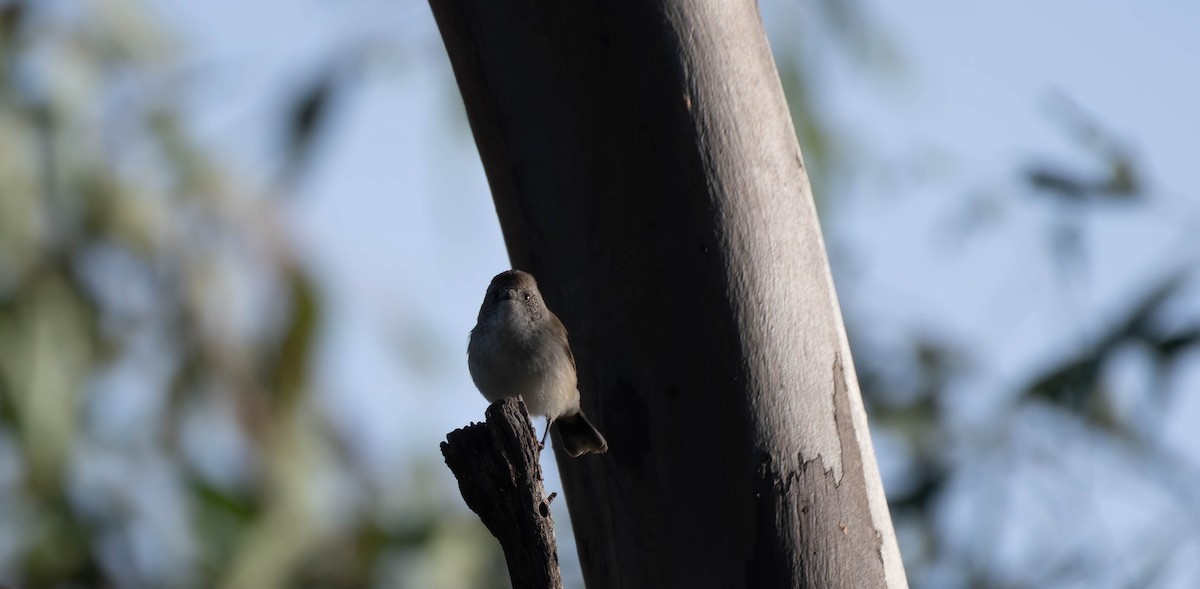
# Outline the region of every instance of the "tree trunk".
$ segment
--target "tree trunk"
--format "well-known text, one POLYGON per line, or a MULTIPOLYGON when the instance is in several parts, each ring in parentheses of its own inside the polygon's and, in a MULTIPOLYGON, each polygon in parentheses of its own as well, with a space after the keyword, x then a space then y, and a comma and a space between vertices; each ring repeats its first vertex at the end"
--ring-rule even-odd
POLYGON ((636 2, 512 0, 431 0, 467 110, 514 266, 534 273, 550 306, 570 329, 585 410, 610 442, 609 454, 572 459, 556 448, 585 580, 593 587, 905 587, 906 582, 884 496, 804 166, 756 5, 750 0, 636 2))

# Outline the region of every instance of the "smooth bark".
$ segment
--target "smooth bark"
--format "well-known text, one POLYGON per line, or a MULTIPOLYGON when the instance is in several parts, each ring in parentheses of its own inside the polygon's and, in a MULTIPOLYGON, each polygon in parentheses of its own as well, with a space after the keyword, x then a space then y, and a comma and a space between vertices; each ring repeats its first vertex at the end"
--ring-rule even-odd
POLYGON ((431 0, 492 190, 511 261, 536 276, 549 305, 571 331, 584 407, 611 444, 608 454, 572 460, 556 449, 585 579, 592 587, 905 587, 905 580, 801 154, 755 3, 749 0, 624 2, 598 1, 431 0))

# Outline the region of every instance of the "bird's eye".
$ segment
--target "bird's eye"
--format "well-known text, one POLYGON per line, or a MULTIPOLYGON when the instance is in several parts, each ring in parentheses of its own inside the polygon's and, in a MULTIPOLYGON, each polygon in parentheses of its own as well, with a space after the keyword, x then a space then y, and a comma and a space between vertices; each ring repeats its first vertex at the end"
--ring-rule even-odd
POLYGON ((525 301, 529 301, 531 297, 531 294, 528 292, 524 292, 523 297, 525 301))

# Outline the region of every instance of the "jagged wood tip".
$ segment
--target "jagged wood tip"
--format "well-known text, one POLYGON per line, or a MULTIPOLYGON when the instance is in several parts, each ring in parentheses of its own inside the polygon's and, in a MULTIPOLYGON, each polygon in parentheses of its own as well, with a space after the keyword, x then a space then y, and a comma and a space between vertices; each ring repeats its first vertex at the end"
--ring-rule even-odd
POLYGON ((488 406, 485 423, 473 423, 450 433, 440 447, 446 463, 458 481, 460 492, 469 508, 478 515, 490 532, 499 540, 505 555, 513 588, 562 588, 562 583, 548 499, 545 494, 539 461, 540 448, 524 403, 517 399, 504 399, 488 406))

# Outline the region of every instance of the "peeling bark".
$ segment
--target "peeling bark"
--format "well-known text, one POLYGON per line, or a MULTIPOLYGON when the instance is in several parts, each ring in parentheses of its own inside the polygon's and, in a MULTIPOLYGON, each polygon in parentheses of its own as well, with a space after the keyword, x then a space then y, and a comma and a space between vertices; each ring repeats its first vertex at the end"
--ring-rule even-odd
POLYGON ((834 361, 831 391, 835 409, 834 415, 842 450, 843 477, 838 479, 821 455, 808 459, 800 455, 793 461, 776 461, 767 455, 759 466, 758 498, 759 519, 775 521, 773 526, 760 526, 759 533, 784 534, 786 538, 781 544, 773 534, 757 542, 762 549, 749 564, 747 572, 751 587, 842 587, 851 588, 877 586, 878 580, 885 577, 882 534, 874 527, 866 497, 861 491, 865 486, 860 448, 853 429, 843 366, 839 358, 834 361), (792 566, 794 552, 802 553, 797 566, 792 566), (854 560, 844 563, 844 554, 857 555, 854 560), (841 514, 837 517, 827 517, 828 513, 841 514), (760 576, 761 572, 770 572, 771 576, 760 576))

